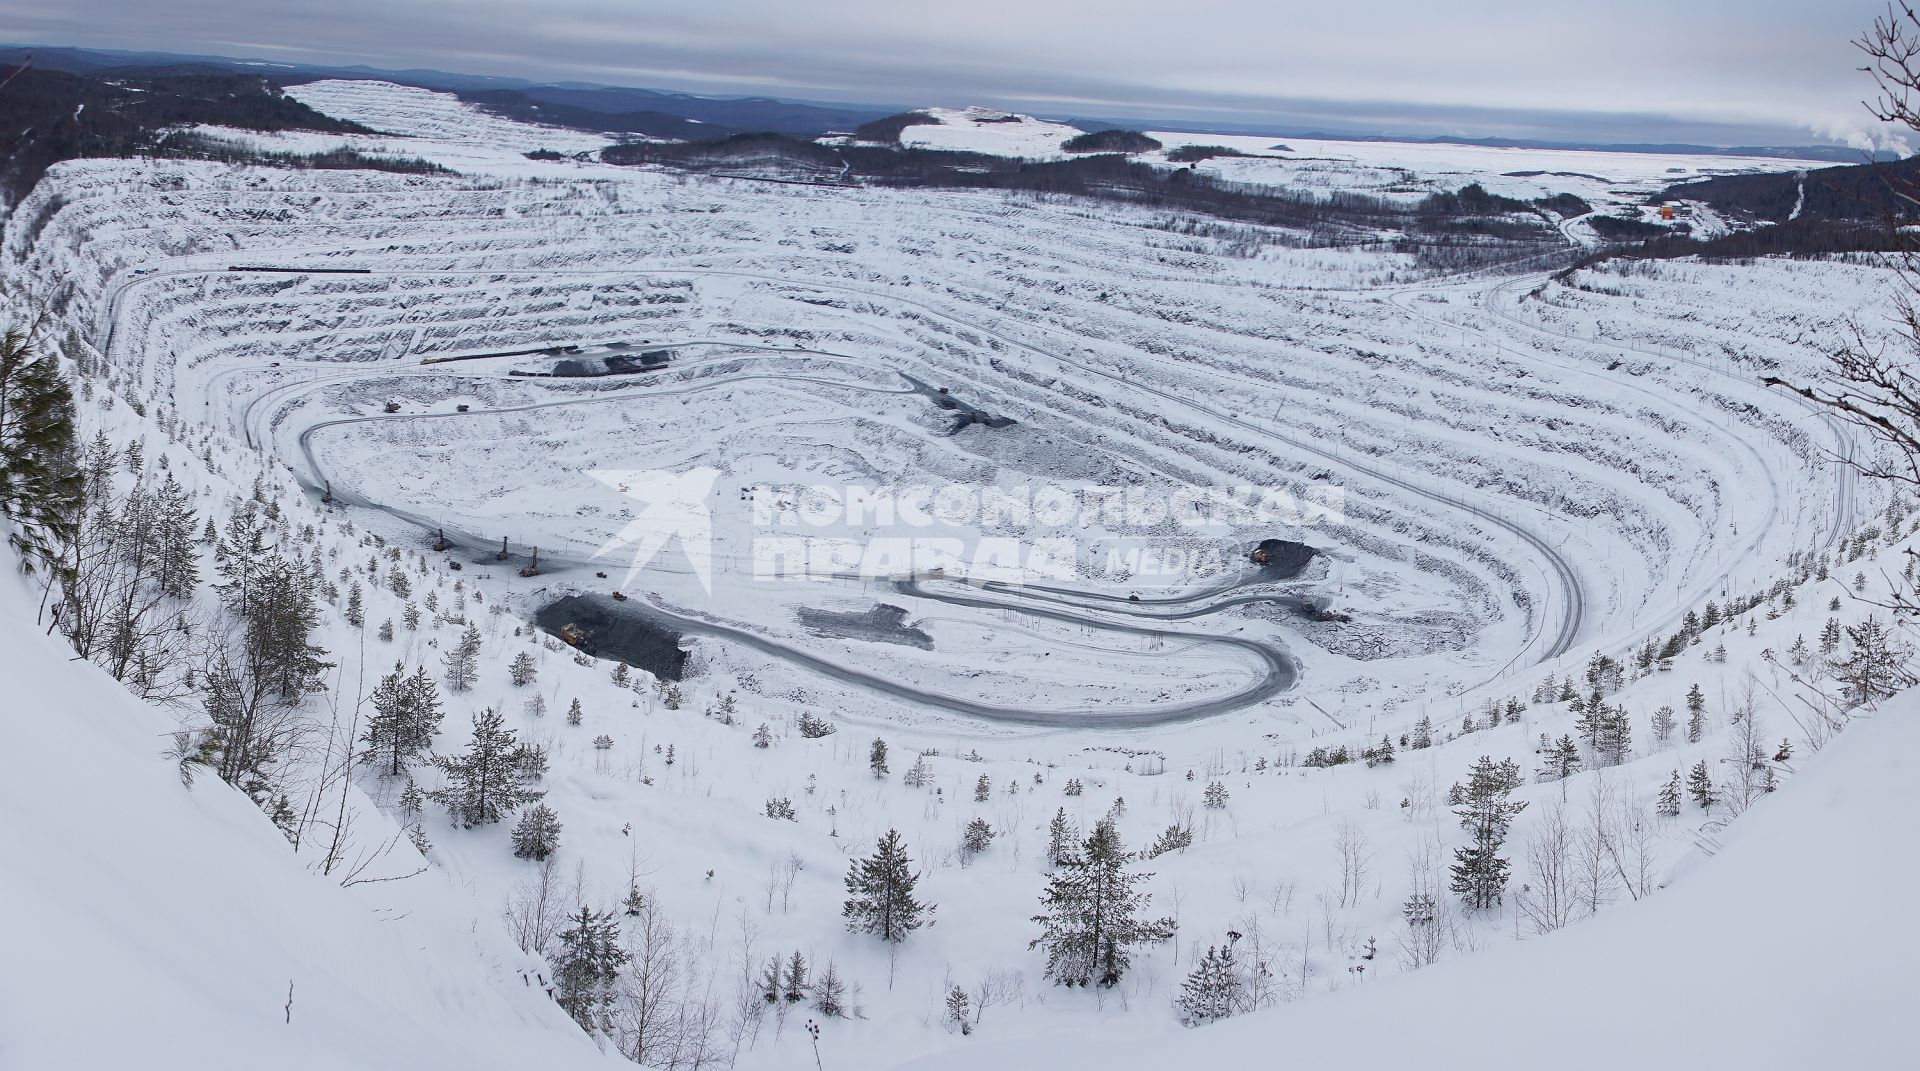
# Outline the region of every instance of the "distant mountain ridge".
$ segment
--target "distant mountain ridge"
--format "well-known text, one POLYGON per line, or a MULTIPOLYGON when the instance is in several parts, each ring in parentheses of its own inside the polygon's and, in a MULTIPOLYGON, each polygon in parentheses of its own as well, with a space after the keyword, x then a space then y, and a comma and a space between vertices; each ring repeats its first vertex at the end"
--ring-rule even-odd
MULTIPOLYGON (((200 71, 257 74, 284 85, 329 78, 374 79, 449 92, 508 117, 599 132, 640 134, 652 137, 699 139, 760 131, 807 137, 851 132, 861 125, 906 111, 904 106, 850 104, 757 96, 723 97, 572 81, 543 82, 510 76, 473 75, 422 68, 389 70, 360 65, 293 64, 205 55, 79 48, 0 45, 0 64, 16 64, 30 52, 36 67, 85 74, 124 68, 196 66, 200 71)), ((1118 128, 1319 139, 1341 141, 1458 144, 1505 148, 1718 155, 1802 159, 1854 164, 1897 157, 1838 145, 1721 147, 1687 144, 1590 143, 1508 138, 1335 133, 1292 126, 1141 118, 1118 119, 1083 116, 1036 115, 1092 132, 1118 128)))

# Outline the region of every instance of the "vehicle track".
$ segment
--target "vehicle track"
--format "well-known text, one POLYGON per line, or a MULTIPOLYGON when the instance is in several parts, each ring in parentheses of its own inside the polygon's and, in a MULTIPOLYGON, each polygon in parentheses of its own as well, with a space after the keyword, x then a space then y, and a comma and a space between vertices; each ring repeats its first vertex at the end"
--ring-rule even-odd
MULTIPOLYGON (((1457 512, 1505 532, 1531 550, 1544 564, 1543 574, 1559 595, 1559 621, 1553 629, 1543 629, 1530 611, 1529 637, 1509 666, 1545 644, 1536 661, 1548 661, 1568 651, 1579 640, 1586 609, 1585 591, 1576 569, 1540 533, 1480 505, 1423 486, 1413 472, 1403 476, 1383 466, 1367 464, 1212 407, 1021 340, 994 328, 966 322, 929 303, 894 293, 878 292, 835 282, 720 269, 655 268, 497 269, 375 269, 370 276, 558 276, 599 278, 712 276, 751 279, 810 288, 911 307, 936 319, 1014 349, 1187 410, 1345 471, 1457 512)), ((132 287, 185 276, 231 274, 223 267, 206 266, 208 255, 178 259, 193 263, 114 280, 102 308, 105 353, 112 352, 123 300, 132 287)), ((1098 627, 1113 627, 1113 623, 1036 606, 991 605, 1098 627)), ((1176 710, 1162 712, 1160 724, 1223 713, 1217 702, 1202 703, 1203 715, 1176 710)), ((1285 668, 1270 659, 1268 682, 1284 676, 1289 687, 1295 675, 1290 658, 1281 653, 1285 668)), ((337 384, 357 378, 395 374, 392 369, 351 372, 324 381, 337 384)), ((1243 706, 1277 694, 1263 687, 1242 694, 1243 706)), ((959 600, 961 605, 973 604, 963 595, 928 595, 959 600)), ((1129 718, 1125 728, 1149 724, 1129 718)), ((250 442, 254 419, 245 419, 250 442)), ((320 471, 309 453, 310 471, 320 471)), ((1547 606, 1539 607, 1539 619, 1545 619, 1547 606)), ((771 349, 775 352, 802 353, 807 351, 771 349)))

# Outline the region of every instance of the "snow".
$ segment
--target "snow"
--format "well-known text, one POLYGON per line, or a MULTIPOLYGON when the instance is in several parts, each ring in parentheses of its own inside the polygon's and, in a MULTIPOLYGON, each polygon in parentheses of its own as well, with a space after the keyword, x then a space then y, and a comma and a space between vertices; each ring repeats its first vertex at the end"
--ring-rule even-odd
POLYGON ((938 122, 905 127, 900 136, 901 144, 911 147, 1015 156, 1037 159, 1061 158, 1067 155, 1060 147, 1060 143, 1084 133, 1077 128, 1018 114, 976 107, 963 109, 931 108, 921 110, 938 122))
MULTIPOLYGON (((1197 229, 1149 209, 981 193, 812 189, 523 158, 553 134, 394 87, 351 83, 315 90, 336 114, 414 135, 376 143, 459 167, 461 177, 274 170, 159 161, 87 161, 58 166, 7 230, 10 295, 51 294, 112 375, 82 406, 87 425, 164 455, 210 512, 262 485, 339 574, 367 578, 365 631, 326 607, 323 639, 344 683, 440 659, 468 620, 483 632, 481 685, 449 700, 438 752, 462 748, 469 714, 492 705, 552 762, 542 787, 564 826, 558 864, 589 903, 615 903, 635 879, 660 907, 740 1069, 808 1067, 807 1009, 764 1010, 740 983, 771 955, 801 950, 857 983, 863 1017, 821 1023, 823 1064, 856 1071, 927 1059, 929 1066, 1248 1063, 1275 1051, 1325 1063, 1459 1052, 1468 1009, 1498 1019, 1504 1052, 1595 1060, 1711 1046, 1705 1065, 1773 1063, 1727 1023, 1744 1001, 1791 1057, 1832 1018, 1834 1054, 1886 1046, 1903 940, 1892 890, 1912 887, 1911 860, 1875 846, 1910 805, 1911 699, 1862 717, 1817 755, 1804 741, 1775 794, 1732 823, 1694 810, 1656 827, 1648 863, 1665 887, 1537 939, 1508 912, 1462 918, 1439 964, 1411 970, 1394 952, 1410 852, 1459 842, 1444 792, 1483 753, 1533 766, 1539 737, 1572 731, 1567 703, 1530 702, 1518 721, 1454 736, 1463 716, 1666 634, 1706 601, 1794 582, 1609 699, 1633 712, 1636 752, 1604 784, 1643 813, 1671 769, 1719 761, 1746 692, 1768 734, 1802 737, 1798 683, 1824 672, 1791 645, 1874 612, 1914 544, 1911 504, 1836 471, 1827 454, 1865 446, 1756 380, 1766 372, 1810 376, 1853 319, 1870 324, 1898 279, 1871 259, 1608 265, 1571 274, 1444 277, 1390 251, 1317 248, 1284 230, 1197 229), (1267 607, 1215 606, 1199 580, 1170 585, 1206 610, 1157 646, 1121 629, 1161 610, 1119 604, 1138 579, 1094 570, 1064 623, 1015 593, 972 607, 876 582, 749 583, 724 544, 711 600, 683 569, 647 572, 634 594, 705 623, 681 706, 526 628, 527 613, 552 596, 611 587, 571 560, 529 580, 481 555, 429 554, 416 525, 348 503, 362 500, 562 556, 617 534, 633 505, 593 471, 712 464, 727 491, 756 480, 1132 481, 1157 493, 1180 484, 1326 478, 1350 489, 1347 520, 1307 534, 1329 554, 1298 580, 1257 590, 1331 596, 1353 627, 1322 629, 1267 607), (1155 907, 1183 924, 1110 994, 1055 989, 1028 950, 1047 822, 1060 807, 1084 829, 1122 800, 1129 847, 1188 822, 1195 845, 1150 862, 1155 907), (1071 712, 1200 699, 1241 688, 1260 669, 1222 639, 1279 644, 1303 669, 1293 689, 1218 716, 1158 727, 1008 726, 833 676, 796 655, 932 694, 1071 712), (839 921, 846 863, 899 827, 940 913, 896 958, 839 921), (1266 943, 1279 1007, 1197 1032, 1179 1028, 1168 1003, 1196 955, 1231 926, 1266 943), (644 379, 536 380, 508 375, 551 363, 527 354, 422 366, 421 358, 616 341, 674 348, 675 365, 644 379), (816 635, 798 609, 858 610, 899 603, 935 650, 816 635), (1426 715, 1441 741, 1386 768, 1299 766, 1311 747, 1371 745, 1426 715), (1697 681, 1710 699, 1706 739, 1655 745, 1647 723, 1697 681), (902 372, 1021 422, 956 435, 902 372), (1371 841, 1371 881, 1342 906, 1332 844, 1345 825, 1371 841), (970 1038, 943 1029, 940 1006, 953 984, 1000 994, 970 1038), (1649 1033, 1599 1046, 1585 1012, 1604 996, 1649 1033), (428 611, 416 632, 385 580, 396 557, 428 611), (959 831, 980 816, 1002 835, 978 860, 959 857, 959 831), (230 273, 234 264, 369 268, 365 275, 230 273), (866 746, 877 735, 894 745, 891 777, 869 775, 866 746), (524 651, 540 679, 514 688, 504 668, 524 651), (899 778, 922 752, 935 780, 916 790, 899 778), (806 740, 799 715, 824 716, 839 732, 806 740), (1214 781, 1232 792, 1226 809, 1198 806, 1214 781), (1812 552, 1833 568, 1817 580, 1793 565, 1812 552), (126 401, 182 421, 175 437, 126 401), (794 821, 766 817, 769 798, 791 801, 794 821)), ((0 875, 7 917, 45 919, 0 994, 0 1062, 105 1067, 244 1030, 249 1055, 306 1045, 274 1066, 515 1066, 592 1060, 591 1047, 521 974, 541 967, 502 932, 501 908, 535 866, 510 855, 505 827, 465 831, 430 813, 428 874, 344 890, 217 781, 183 789, 161 750, 185 712, 142 707, 34 629, 31 592, 0 584, 0 658, 41 706, 90 712, 87 718, 20 717, 23 755, 101 754, 87 789, 64 764, 38 763, 0 786, 0 851, 39 864, 0 875), (111 967, 106 999, 72 1002, 61 965, 78 932, 111 967)), ((1516 854, 1566 790, 1576 813, 1604 775, 1589 770, 1564 784, 1525 784, 1516 854)), ((367 844, 391 833, 397 784, 365 775, 348 800, 367 844)), ((1509 165, 1452 148, 1401 165, 1433 187, 1509 165)), ((1383 148, 1327 182, 1358 189, 1396 165, 1383 148)), ((1661 179, 1626 157, 1585 163, 1638 184, 1661 179)))
MULTIPOLYGON (((1137 159, 1173 167, 1166 155, 1184 146, 1225 147, 1245 155, 1212 157, 1194 165, 1195 170, 1234 182, 1281 187, 1297 194, 1361 193, 1407 203, 1476 183, 1496 195, 1530 201, 1573 193, 1603 213, 1642 216, 1647 201, 1672 185, 1713 176, 1804 170, 1822 163, 1781 158, 1502 147, 1436 142, 1357 141, 1153 130, 1146 135, 1162 143, 1163 149, 1135 155, 1137 159)), ((904 145, 1045 160, 1066 158, 1059 143, 1082 132, 1076 128, 1024 115, 977 107, 921 109, 938 123, 905 127, 900 138, 904 145)), ((1716 233, 1712 219, 1697 220, 1704 234, 1716 233)), ((1690 215, 1708 212, 1703 205, 1688 204, 1690 215)))
POLYGON ((1102 1039, 1045 1037, 1012 1044, 981 1039, 938 1057, 902 1065, 916 1071, 1003 1065, 1117 1071, 1185 1066, 1238 1067, 1265 1063, 1281 1050, 1287 1063, 1305 1066, 1418 1066, 1435 1071, 1539 1063, 1570 1071, 1637 1066, 1778 1069, 1885 1066, 1905 1047, 1896 1024, 1906 1021, 1920 988, 1904 965, 1920 948, 1907 916, 1907 894, 1920 880, 1920 857, 1889 842, 1888 825, 1920 807, 1920 696, 1909 694, 1856 723, 1774 795, 1729 827, 1711 858, 1697 856, 1655 896, 1536 939, 1493 947, 1468 957, 1358 986, 1326 998, 1148 1039, 1123 1019, 1102 1039))
POLYGON ((524 962, 493 926, 492 913, 434 872, 397 883, 345 889, 304 867, 279 832, 245 797, 206 773, 189 789, 162 755, 176 724, 34 626, 38 594, 24 584, 11 551, 0 552, 0 671, 7 683, 7 731, 16 763, 0 784, 1 912, 10 920, 6 971, 0 977, 0 1064, 53 1071, 119 1067, 234 1069, 452 1068, 509 1065, 580 1068, 612 1066, 517 969, 524 962))

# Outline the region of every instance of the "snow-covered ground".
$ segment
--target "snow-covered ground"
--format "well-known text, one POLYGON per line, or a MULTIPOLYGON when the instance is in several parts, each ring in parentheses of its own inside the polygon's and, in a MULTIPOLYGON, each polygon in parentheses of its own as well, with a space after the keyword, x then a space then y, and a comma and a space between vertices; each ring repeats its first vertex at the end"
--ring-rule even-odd
MULTIPOLYGON (((767 957, 799 950, 854 982, 859 1016, 824 1023, 818 1051, 835 1068, 978 1059, 1097 1034, 1162 1063, 1195 1037, 1223 1054, 1281 1023, 1371 1014, 1359 987, 1432 1011, 1438 993, 1653 949, 1684 957, 1683 922, 1782 860, 1822 812, 1819 786, 1865 768, 1891 706, 1832 745, 1803 721, 1805 688, 1831 686, 1807 648, 1831 620, 1855 626, 1896 581, 1913 534, 1907 508, 1831 463, 1861 444, 1757 380, 1763 374, 1814 375, 1852 316, 1869 319, 1897 282, 1883 266, 1835 260, 1599 267, 1568 276, 1436 277, 1396 252, 1309 248, 1297 234, 1176 219, 1144 208, 987 194, 802 188, 524 158, 554 135, 375 83, 299 88, 322 110, 397 133, 384 152, 444 161, 460 178, 100 160, 60 166, 14 216, 3 258, 23 300, 51 295, 102 374, 86 402, 88 424, 167 456, 210 512, 262 485, 340 584, 365 587, 365 629, 329 613, 325 641, 344 689, 401 663, 433 671, 468 620, 484 634, 481 685, 450 699, 441 752, 463 747, 468 714, 490 705, 551 758, 543 786, 565 825, 559 864, 587 900, 609 906, 638 883, 669 920, 682 1002, 738 1067, 790 1068, 814 1058, 801 1009, 761 1007, 752 981, 767 957), (757 582, 722 524, 711 597, 689 567, 647 570, 632 590, 698 635, 677 704, 642 672, 633 684, 528 625, 530 610, 560 593, 609 591, 589 556, 630 521, 634 504, 593 472, 713 467, 724 499, 752 482, 1136 485, 1154 495, 1228 483, 1345 489, 1344 517, 1310 526, 1231 524, 1211 538, 1240 552, 1266 536, 1300 537, 1325 552, 1299 579, 1226 589, 1214 575, 1151 586, 1094 562, 1055 594, 967 589, 947 578, 757 582), (1575 714, 1541 680, 1579 679, 1595 651, 1623 659, 1706 606, 1758 592, 1759 600, 1608 699, 1632 712, 1635 747, 1624 765, 1521 788, 1516 855, 1552 814, 1637 815, 1646 831, 1638 876, 1595 892, 1596 919, 1522 948, 1495 948, 1534 928, 1513 911, 1446 915, 1446 940, 1413 957, 1400 905, 1461 840, 1445 791, 1483 753, 1534 769, 1539 740, 1571 732, 1575 714), (1061 807, 1083 829, 1111 813, 1131 848, 1185 824, 1195 845, 1151 861, 1156 908, 1182 925, 1111 993, 1054 989, 1029 950, 1048 822, 1061 807), (889 826, 902 830, 939 915, 895 956, 839 924, 844 866, 889 826), (1747 707, 1766 733, 1798 742, 1774 793, 1730 826, 1728 808, 1654 820, 1648 808, 1671 771, 1719 761, 1747 707), (1188 1035, 1168 1005, 1195 956, 1233 927, 1267 963, 1269 1001, 1301 1005, 1188 1035), (640 377, 568 380, 509 375, 552 368, 545 346, 669 348, 669 368, 640 377), (899 605, 932 648, 821 634, 800 610, 861 611, 899 605), (471 550, 433 554, 413 518, 483 541, 542 547, 550 571, 530 579, 471 550), (1425 717, 1438 740, 1383 767, 1302 765, 1311 750, 1396 740, 1425 717), (1699 683, 1707 700, 1702 739, 1655 741, 1649 721, 1699 683), (959 429, 918 382, 1017 423, 959 429), (981 995, 973 1034, 948 1030, 942 1005, 954 985, 981 995), (979 816, 1001 834, 985 855, 960 853, 961 828, 979 816), (1304 593, 1350 618, 1309 622, 1278 600, 1304 593), (1055 716, 1039 725, 969 714, 967 704, 1055 716), (875 736, 893 744, 888 777, 867 768, 875 736), (232 272, 235 266, 355 269, 354 274, 232 272), (1342 895, 1340 841, 1365 871, 1342 895), (538 679, 515 687, 505 666, 523 652, 538 679), (1298 677, 1264 694, 1278 650, 1298 677), (838 727, 822 739, 797 731, 803 713, 838 727), (1183 711, 1167 725, 1104 714, 1183 711), (919 754, 929 783, 901 782, 919 754)), ((505 828, 462 830, 433 815, 429 874, 391 885, 347 930, 406 907, 491 949, 506 939, 489 925, 537 869, 509 853, 505 828)), ((488 995, 528 960, 509 944, 474 961, 459 1013, 530 1025, 501 1049, 567 1025, 534 995, 496 1016, 488 995)), ((170 722, 126 702, 159 729, 116 729, 132 784, 202 806, 156 754, 170 722)), ((226 798, 258 864, 323 902, 357 895, 279 855, 266 822, 226 798)), ((1506 166, 1451 148, 1395 164, 1439 189, 1506 166)), ((368 829, 387 828, 402 785, 368 776, 350 799, 368 829)), ((279 967, 253 966, 232 992, 279 1014, 279 967)), ((1628 156, 1583 164, 1627 182, 1655 182, 1655 164, 1628 156)), ((434 970, 467 970, 465 949, 433 955, 434 970)), ((164 899, 155 917, 215 908, 164 899)), ((92 826, 88 852, 117 854, 92 826)))
MULTIPOLYGON (((1163 148, 1135 155, 1136 159, 1173 166, 1167 155, 1184 147, 1218 147, 1234 152, 1194 162, 1195 169, 1227 180, 1325 196, 1360 193, 1406 203, 1476 183, 1493 194, 1530 201, 1571 193, 1606 214, 1641 217, 1644 204, 1671 185, 1721 175, 1804 170, 1828 165, 1816 161, 1693 154, 1684 155, 1502 147, 1426 142, 1364 141, 1147 131, 1163 148)), ((900 137, 905 145, 1041 159, 1066 158, 1060 143, 1082 132, 1075 128, 1022 115, 979 108, 922 110, 937 122, 906 127, 900 137)), ((1715 225, 1704 205, 1686 205, 1688 219, 1709 230, 1715 225)))

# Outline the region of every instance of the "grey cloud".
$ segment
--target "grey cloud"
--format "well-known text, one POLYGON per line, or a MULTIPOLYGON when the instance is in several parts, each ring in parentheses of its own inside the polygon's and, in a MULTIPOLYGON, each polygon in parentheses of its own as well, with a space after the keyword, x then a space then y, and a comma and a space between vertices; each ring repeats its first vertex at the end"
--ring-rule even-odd
POLYGON ((1604 4, 1506 0, 1374 0, 1362 4, 1197 0, 1183 2, 982 0, 951 6, 883 0, 648 0, 544 0, 336 0, 321 4, 225 0, 0 2, 0 40, 252 55, 267 59, 406 67, 898 105, 986 103, 1062 114, 1157 117, 1367 132, 1775 143, 1870 134, 1859 100, 1869 91, 1849 43, 1883 9, 1879 0, 1617 0, 1604 4))

